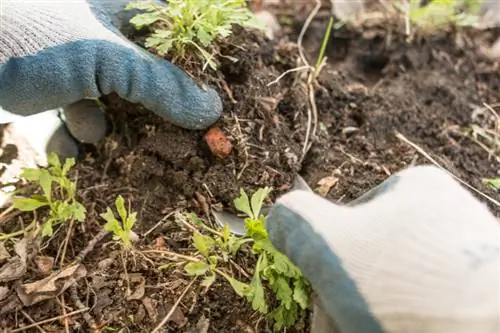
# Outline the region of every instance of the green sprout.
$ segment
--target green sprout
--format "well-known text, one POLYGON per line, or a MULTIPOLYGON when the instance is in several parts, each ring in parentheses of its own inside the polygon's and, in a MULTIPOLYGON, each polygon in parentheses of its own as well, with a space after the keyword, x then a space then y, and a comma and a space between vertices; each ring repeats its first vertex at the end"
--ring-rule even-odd
MULTIPOLYGON (((283 254, 276 250, 269 240, 265 225, 265 218, 261 211, 263 204, 271 191, 269 187, 257 190, 250 198, 242 189, 239 197, 234 200, 235 208, 246 215, 245 221, 246 233, 244 237, 238 237, 232 234, 227 224, 219 231, 206 226, 195 214, 186 214, 176 216, 182 223, 190 226, 193 231, 192 243, 202 258, 189 257, 184 266, 185 272, 191 276, 204 276, 201 285, 208 289, 216 280, 218 275, 229 282, 235 293, 249 302, 254 310, 267 315, 274 323, 274 330, 278 331, 285 327, 293 326, 299 318, 301 312, 309 307, 309 285, 299 269, 283 254), (230 259, 235 257, 245 243, 252 243, 251 250, 258 258, 250 282, 246 283, 238 280, 224 269, 224 265, 230 262, 230 259), (278 306, 271 306, 271 300, 266 295, 266 290, 271 291, 278 306), (202 235, 201 230, 209 232, 202 235)), ((164 265, 164 269, 171 265, 164 265)))
POLYGON ((167 4, 163 5, 152 1, 133 1, 125 9, 130 10, 139 10, 144 12, 133 17, 130 22, 138 29, 152 27, 153 32, 146 38, 145 47, 155 49, 158 54, 162 56, 172 52, 183 59, 188 50, 194 50, 205 62, 204 68, 208 65, 214 70, 218 69, 214 59, 215 51, 213 44, 231 35, 233 25, 249 28, 264 29, 263 25, 248 8, 245 0, 166 0, 167 4))
POLYGON ((48 155, 48 168, 24 168, 21 174, 21 177, 38 184, 42 191, 41 195, 36 194, 29 197, 20 197, 14 198, 13 207, 25 212, 30 211, 35 211, 40 208, 45 207, 49 207, 49 218, 43 223, 42 236, 52 236, 54 225, 60 224, 71 220, 75 220, 81 222, 85 219, 86 214, 86 210, 84 206, 76 200, 76 183, 68 177, 68 173, 75 164, 75 158, 66 159, 63 166, 58 156, 54 152, 48 155))
POLYGON ((132 244, 132 240, 137 237, 132 230, 136 222, 137 218, 137 212, 129 212, 125 207, 125 202, 123 197, 120 194, 115 201, 115 207, 118 213, 119 221, 113 212, 110 207, 107 207, 106 212, 99 215, 107 222, 103 228, 108 231, 113 233, 115 240, 120 240, 125 247, 126 248, 131 248, 132 244))

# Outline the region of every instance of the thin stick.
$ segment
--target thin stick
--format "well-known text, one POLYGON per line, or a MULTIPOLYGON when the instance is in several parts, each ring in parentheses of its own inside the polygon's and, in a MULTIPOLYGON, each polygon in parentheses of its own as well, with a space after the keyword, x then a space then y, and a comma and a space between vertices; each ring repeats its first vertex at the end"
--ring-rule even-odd
POLYGON ((99 241, 103 239, 109 232, 105 230, 101 230, 88 244, 77 256, 74 262, 75 263, 80 263, 86 256, 89 252, 93 250, 93 249, 99 241))
POLYGON ((77 310, 66 314, 67 315, 62 315, 58 316, 48 319, 40 321, 36 323, 12 330, 9 332, 12 333, 22 332, 31 328, 51 322, 66 318, 79 313, 86 311, 87 311, 91 308, 85 307, 87 308, 77 310))
POLYGON ((155 333, 159 332, 162 328, 168 321, 174 312, 177 308, 189 289, 190 289, 192 285, 193 285, 197 278, 196 277, 191 280, 191 281, 187 287, 185 288, 183 292, 180 296, 167 314, 163 319, 155 328, 151 333, 155 333))
MULTIPOLYGON (((83 309, 86 307, 85 306, 81 301, 78 296, 77 284, 74 284, 70 286, 70 292, 71 298, 75 306, 79 309, 83 309)), ((92 332, 96 332, 97 326, 94 320, 90 315, 89 313, 84 313, 83 316, 89 327, 92 331, 92 332)))
POLYGON ((400 133, 396 131, 395 134, 398 139, 404 142, 409 145, 413 148, 419 153, 426 158, 436 166, 446 172, 459 182, 467 187, 494 204, 500 207, 500 202, 483 193, 459 178, 449 171, 443 167, 434 159, 420 147, 414 143, 409 140, 400 133))
POLYGON ((40 325, 39 327, 39 323, 36 323, 34 319, 30 316, 23 310, 21 310, 21 313, 41 332, 43 333, 47 333, 40 325))

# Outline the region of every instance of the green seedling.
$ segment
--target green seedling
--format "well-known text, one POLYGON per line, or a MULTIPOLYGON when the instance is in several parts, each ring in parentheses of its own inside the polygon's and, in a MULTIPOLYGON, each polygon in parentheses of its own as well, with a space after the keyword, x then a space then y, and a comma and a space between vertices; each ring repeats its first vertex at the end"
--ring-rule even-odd
POLYGON ((475 0, 463 0, 459 1, 453 0, 432 0, 425 6, 420 5, 421 0, 409 0, 409 18, 412 23, 424 29, 433 29, 452 24, 456 26, 474 26, 478 20, 477 14, 480 7, 481 1, 475 0))
POLYGON ((264 201, 272 190, 266 187, 255 192, 250 199, 244 191, 240 190, 240 196, 234 200, 235 208, 248 216, 245 220, 246 236, 253 240, 252 251, 259 256, 251 284, 253 292, 246 296, 252 303, 252 307, 256 310, 266 313, 268 306, 263 296, 262 285, 267 285, 274 293, 280 304, 268 314, 274 322, 274 328, 278 330, 284 327, 293 325, 299 317, 300 311, 307 309, 309 302, 309 284, 300 271, 290 260, 273 246, 267 234, 265 217, 260 212, 264 201))
POLYGON ((192 258, 184 267, 185 272, 192 276, 203 276, 202 286, 209 288, 219 276, 227 280, 238 295, 247 299, 253 309, 267 315, 274 323, 274 329, 277 330, 294 325, 298 319, 301 312, 309 307, 309 285, 298 268, 284 255, 275 249, 269 240, 265 225, 265 217, 261 213, 262 206, 272 189, 266 187, 257 191, 250 197, 241 189, 239 197, 234 200, 235 208, 246 215, 245 223, 246 227, 246 233, 244 237, 238 237, 232 234, 226 224, 221 231, 214 230, 205 225, 196 215, 192 214, 182 216, 197 227, 193 233, 192 240, 193 244, 203 259, 192 258), (258 256, 257 263, 253 270, 253 275, 249 283, 245 283, 236 279, 225 271, 223 267, 231 258, 235 258, 242 245, 247 243, 252 244, 251 249, 252 253, 258 256), (271 308, 270 301, 266 296, 265 289, 272 291, 278 304, 276 307, 271 308), (209 234, 202 234, 198 229, 208 231, 209 234))
POLYGON ((483 178, 483 183, 487 185, 493 189, 497 191, 500 190, 500 178, 488 179, 490 178, 485 178, 484 180, 483 178))
POLYGON ((69 171, 75 164, 75 160, 72 158, 65 160, 64 165, 62 165, 57 155, 53 153, 48 156, 48 168, 24 168, 21 174, 21 177, 37 184, 42 191, 41 195, 36 194, 29 197, 22 197, 14 198, 13 202, 14 208, 24 211, 35 211, 43 207, 49 207, 49 215, 47 220, 43 223, 42 236, 51 236, 55 225, 74 220, 81 222, 85 219, 86 214, 86 210, 84 206, 76 200, 76 182, 71 180, 68 176, 69 171))
POLYGON ((106 212, 99 215, 107 222, 103 228, 108 231, 113 233, 113 239, 121 241, 125 248, 131 248, 132 244, 132 240, 137 237, 132 230, 136 222, 137 218, 137 213, 128 211, 125 207, 125 202, 123 197, 120 194, 115 201, 115 207, 118 213, 118 219, 115 215, 110 207, 107 207, 106 212))
POLYGON ((136 29, 151 27, 153 31, 146 39, 145 47, 155 49, 159 55, 164 56, 171 52, 183 59, 188 51, 194 50, 205 62, 204 69, 207 65, 214 70, 218 69, 214 58, 216 51, 213 44, 231 35, 233 25, 249 28, 263 29, 264 25, 259 21, 248 8, 245 0, 167 0, 165 6, 151 1, 133 1, 125 9, 130 10, 139 10, 144 12, 133 17, 130 21, 136 29))

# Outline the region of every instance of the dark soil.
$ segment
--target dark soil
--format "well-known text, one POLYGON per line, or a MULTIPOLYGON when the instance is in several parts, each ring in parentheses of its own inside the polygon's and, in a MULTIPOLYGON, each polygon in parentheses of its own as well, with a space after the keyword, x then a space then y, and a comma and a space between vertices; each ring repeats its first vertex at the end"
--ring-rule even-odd
MULTIPOLYGON (((307 97, 301 75, 289 74, 272 87, 267 85, 286 70, 297 66, 297 47, 289 40, 295 40, 298 33, 296 26, 289 26, 285 37, 278 42, 242 32, 224 46, 223 53, 239 59, 238 63, 223 62, 221 68, 224 77, 206 78, 219 91, 224 101, 224 115, 217 125, 233 143, 233 151, 225 159, 214 156, 203 141, 204 132, 186 131, 168 124, 141 107, 110 96, 106 100, 113 127, 108 137, 97 147, 88 147, 88 152, 76 168, 81 200, 88 209, 87 221, 73 228, 64 262, 66 267, 101 229, 104 222, 99 216, 120 193, 138 213, 137 233, 142 237, 136 251, 127 255, 108 237, 98 243, 83 261, 87 271, 74 291, 20 310, 0 315, 0 327, 9 330, 78 310, 78 300, 90 309, 88 318, 76 314, 67 323, 70 332, 88 332, 93 319, 105 332, 121 328, 125 332, 151 332, 178 299, 191 280, 182 274, 182 267, 157 268, 172 261, 172 252, 191 255, 190 234, 175 223, 175 211, 187 209, 207 218, 208 208, 229 208, 241 187, 248 191, 265 186, 274 186, 274 197, 288 190, 297 171, 315 188, 326 176, 335 178, 325 195, 334 201, 347 202, 359 196, 395 172, 414 164, 431 163, 413 148, 396 137, 395 130, 422 148, 443 166, 468 183, 498 200, 498 194, 481 183, 482 178, 499 176, 500 162, 462 131, 473 123, 488 128, 491 115, 484 111, 484 117, 473 117, 473 110, 484 103, 494 105, 500 101, 500 80, 497 64, 482 58, 477 52, 496 32, 475 33, 466 31, 445 33, 429 37, 420 36, 408 43, 397 25, 381 23, 354 29, 342 28, 333 32, 327 54, 330 60, 319 78, 315 96, 319 115, 318 134, 304 161, 300 163, 306 123, 307 97), (140 295, 136 299, 127 299, 127 285, 140 295)), ((223 281, 219 281, 205 294, 197 281, 188 292, 162 332, 207 332, 202 327, 206 319, 209 332, 263 332, 270 325, 223 281)), ((64 226, 37 254, 57 259, 54 269, 59 269, 60 250, 69 229, 64 226)), ((313 60, 323 36, 325 22, 318 21, 313 24, 305 46, 313 60)), ((31 261, 28 271, 22 279, 6 286, 37 281, 45 276, 31 261)), ((64 320, 39 325, 47 332, 64 332, 64 320)), ((305 314, 296 327, 288 332, 307 332, 308 320, 305 314)), ((7 232, 18 224, 18 216, 13 216, 0 231, 7 232)), ((236 263, 245 270, 250 270, 252 259, 244 257, 236 263)), ((239 279, 249 281, 235 265, 233 273, 239 279)), ((22 216, 26 224, 32 220, 30 214, 22 216)), ((492 207, 495 214, 500 215, 500 209, 492 207)), ((35 327, 25 332, 38 332, 35 327)))

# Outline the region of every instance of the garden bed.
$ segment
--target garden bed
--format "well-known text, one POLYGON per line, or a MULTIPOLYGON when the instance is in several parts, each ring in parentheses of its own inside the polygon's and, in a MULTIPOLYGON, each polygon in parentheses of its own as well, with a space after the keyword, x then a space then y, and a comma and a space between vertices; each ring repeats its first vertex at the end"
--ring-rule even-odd
MULTIPOLYGON (((151 332, 172 308, 191 281, 179 267, 158 268, 171 262, 173 254, 192 255, 191 233, 175 222, 176 212, 187 210, 208 221, 210 209, 233 209, 232 202, 242 188, 249 192, 265 186, 273 186, 272 200, 289 189, 297 172, 303 176, 312 188, 333 201, 345 203, 357 197, 397 171, 414 164, 431 163, 425 153, 467 183, 497 200, 499 194, 483 183, 482 179, 499 177, 500 164, 495 149, 465 130, 474 124, 483 129, 499 130, 495 117, 482 103, 489 104, 498 115, 500 96, 498 65, 482 57, 478 52, 497 32, 457 31, 418 37, 408 43, 400 25, 391 22, 367 23, 357 28, 341 28, 333 31, 327 51, 328 62, 321 72, 315 92, 318 115, 317 134, 309 151, 302 162, 303 145, 307 130, 308 97, 305 77, 300 72, 292 73, 269 85, 284 72, 299 65, 296 40, 304 20, 285 25, 283 37, 271 41, 257 33, 240 30, 222 46, 222 53, 238 59, 236 63, 221 57, 221 74, 209 76, 196 72, 197 65, 182 64, 190 73, 218 90, 224 105, 224 114, 216 126, 231 142, 232 149, 229 155, 217 156, 206 146, 205 131, 187 131, 168 124, 150 112, 113 96, 105 98, 113 129, 98 147, 85 147, 86 155, 76 166, 73 175, 77 176, 80 200, 87 208, 87 220, 71 227, 64 225, 38 252, 35 241, 26 274, 5 285, 24 284, 40 280, 49 274, 36 258, 55 259, 54 271, 60 268, 61 246, 68 239, 65 255, 67 265, 101 232, 104 222, 99 215, 112 205, 117 195, 122 195, 138 215, 135 231, 140 237, 134 252, 126 252, 108 237, 98 242, 82 261, 86 270, 78 280, 76 289, 69 289, 63 294, 15 311, 7 311, 0 315, 0 328, 11 330, 89 307, 86 318, 80 314, 38 325, 46 332, 89 332, 89 324, 96 324, 102 331, 151 332)), ((235 294, 227 282, 220 278, 206 293, 197 281, 187 291, 161 332, 263 332, 271 325, 242 298, 235 294)), ((304 46, 310 61, 314 62, 325 31, 326 19, 314 21, 305 39, 304 46)), ((241 255, 231 267, 231 274, 246 283, 256 259, 247 253, 241 255)), ((19 220, 29 225, 33 214, 11 213, 3 217, 0 232, 7 233, 19 227, 19 220)), ((308 332, 308 314, 304 312, 291 332, 308 332)), ((491 205, 494 213, 500 217, 499 208, 491 205)), ((6 309, 6 301, 0 301, 0 308, 6 309)), ((34 326, 25 332, 39 332, 34 326)))

